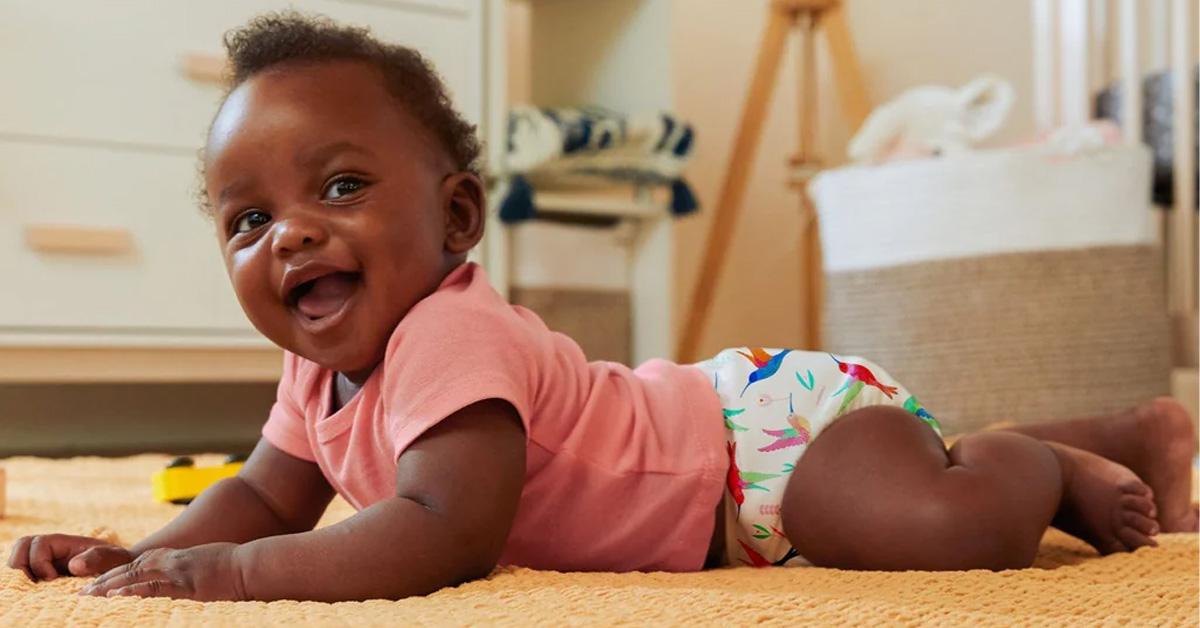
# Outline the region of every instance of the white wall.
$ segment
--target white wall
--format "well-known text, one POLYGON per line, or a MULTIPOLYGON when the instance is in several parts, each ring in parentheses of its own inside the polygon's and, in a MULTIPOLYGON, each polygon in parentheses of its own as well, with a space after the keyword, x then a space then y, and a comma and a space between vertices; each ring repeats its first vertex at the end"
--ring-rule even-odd
POLYGON ((668 0, 532 0, 531 92, 535 103, 541 106, 558 106, 594 104, 625 112, 671 108, 672 101, 669 26, 672 6, 668 0))

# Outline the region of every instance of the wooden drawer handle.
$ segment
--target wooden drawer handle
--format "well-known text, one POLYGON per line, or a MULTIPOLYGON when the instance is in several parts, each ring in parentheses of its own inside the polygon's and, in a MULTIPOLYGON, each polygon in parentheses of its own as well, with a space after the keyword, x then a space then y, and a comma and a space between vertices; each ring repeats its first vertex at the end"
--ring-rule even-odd
POLYGON ((224 56, 204 53, 188 53, 182 56, 181 65, 183 73, 191 80, 201 83, 224 84, 229 77, 230 69, 224 56))
POLYGON ((87 227, 36 225, 26 225, 25 230, 26 242, 31 249, 40 253, 115 256, 123 255, 133 251, 133 238, 128 229, 87 227))

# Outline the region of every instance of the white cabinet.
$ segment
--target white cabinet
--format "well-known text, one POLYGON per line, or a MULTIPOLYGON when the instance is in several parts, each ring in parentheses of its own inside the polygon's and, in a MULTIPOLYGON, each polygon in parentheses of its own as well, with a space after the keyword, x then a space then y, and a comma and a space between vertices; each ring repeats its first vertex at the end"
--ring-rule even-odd
POLYGON ((8 0, 0 5, 0 74, 4 79, 4 97, 0 99, 0 134, 7 136, 119 142, 157 150, 199 148, 222 91, 217 87, 188 80, 179 70, 181 56, 190 52, 220 53, 222 34, 262 12, 290 8, 328 15, 347 23, 369 26, 377 36, 416 48, 429 57, 446 80, 459 107, 474 121, 481 118, 481 9, 478 2, 396 2, 317 0, 294 2, 263 0, 119 0, 101 3, 84 0, 8 0))
POLYGON ((485 4, 482 0, 203 0, 7 0, 0 4, 0 201, 0 353, 0 381, 47 381, 272 379, 278 373, 278 353, 246 320, 227 281, 211 223, 197 208, 198 156, 209 122, 222 95, 221 87, 188 79, 180 67, 185 54, 220 54, 222 34, 261 12, 290 8, 324 14, 346 23, 369 26, 377 37, 417 48, 431 60, 450 88, 457 106, 473 122, 486 123, 485 4), (31 235, 61 227, 119 235, 123 246, 79 254, 30 241, 31 235))
POLYGON ((248 333, 248 322, 241 316, 224 273, 212 224, 188 198, 188 190, 196 185, 196 166, 194 157, 30 142, 3 144, 4 165, 0 169, 0 206, 4 211, 0 233, 0 267, 11 269, 2 288, 6 305, 0 308, 0 329, 17 334, 24 327, 41 332, 69 329, 72 333, 137 330, 143 333, 195 333, 203 330, 248 333), (31 246, 28 231, 57 224, 120 231, 130 240, 125 250, 82 255, 31 246))

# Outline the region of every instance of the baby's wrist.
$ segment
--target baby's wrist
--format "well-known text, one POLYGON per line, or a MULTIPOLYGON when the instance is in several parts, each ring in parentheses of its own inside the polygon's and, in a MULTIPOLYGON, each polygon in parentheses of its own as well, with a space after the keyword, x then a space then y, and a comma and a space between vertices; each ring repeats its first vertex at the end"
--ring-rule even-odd
POLYGON ((255 549, 252 543, 243 543, 235 546, 231 553, 231 577, 237 599, 243 601, 251 601, 257 599, 247 585, 251 580, 249 573, 254 564, 254 557, 255 549))
POLYGON ((155 549, 152 547, 142 547, 140 543, 127 547, 117 544, 112 544, 116 547, 126 552, 130 561, 137 559, 142 554, 151 549, 155 549))

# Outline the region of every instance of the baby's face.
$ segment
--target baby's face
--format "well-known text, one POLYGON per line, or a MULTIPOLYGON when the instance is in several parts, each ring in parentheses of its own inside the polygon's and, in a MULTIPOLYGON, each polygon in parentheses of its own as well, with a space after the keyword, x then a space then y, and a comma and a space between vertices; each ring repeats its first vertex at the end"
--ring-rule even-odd
POLYGON ((389 335, 410 307, 434 290, 451 264, 445 249, 444 183, 455 170, 427 132, 397 106, 374 68, 360 63, 337 61, 298 66, 257 74, 233 91, 214 120, 206 151, 205 184, 228 272, 241 305, 256 328, 279 346, 361 382, 382 358, 389 335))

